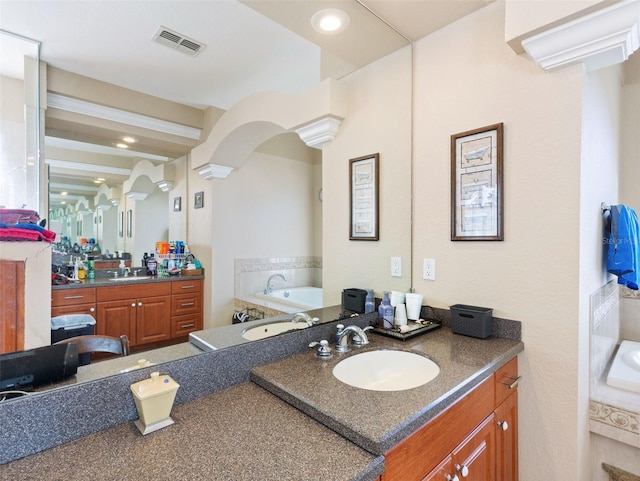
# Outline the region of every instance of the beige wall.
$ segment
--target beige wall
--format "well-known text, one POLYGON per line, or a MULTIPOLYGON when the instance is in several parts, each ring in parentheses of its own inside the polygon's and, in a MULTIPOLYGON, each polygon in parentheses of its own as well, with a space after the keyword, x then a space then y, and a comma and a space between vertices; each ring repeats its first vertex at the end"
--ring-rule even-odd
MULTIPOLYGON (((579 66, 547 74, 525 56, 516 56, 504 41, 504 4, 496 3, 416 43, 414 151, 414 287, 433 305, 445 308, 456 303, 493 307, 495 316, 521 320, 525 347, 519 367, 524 379, 520 386, 520 481, 551 479, 589 479, 587 415, 588 389, 588 337, 588 314, 583 317, 583 309, 588 309, 588 299, 583 293, 603 282, 599 263, 590 258, 587 268, 587 257, 602 246, 598 235, 600 198, 581 201, 582 192, 592 187, 588 174, 581 180, 583 71, 579 66), (504 242, 450 242, 450 134, 504 121, 504 242), (437 259, 437 281, 423 281, 418 274, 423 257, 437 259), (594 220, 581 230, 580 222, 581 208, 588 209, 584 216, 594 220), (582 235, 590 248, 582 248, 582 235), (417 187, 427 181, 426 188, 417 187)), ((601 174, 603 185, 610 186, 618 173, 593 166, 589 172, 601 174)))
POLYGON ((323 291, 325 305, 340 304, 342 289, 351 287, 373 288, 379 298, 384 290, 397 290, 405 292, 411 287, 410 264, 411 201, 410 183, 411 175, 411 46, 398 51, 345 77, 340 83, 347 89, 348 115, 340 127, 337 137, 323 149, 323 291), (349 240, 349 159, 380 153, 380 233, 378 242, 349 240), (393 255, 403 259, 403 277, 390 277, 390 259, 393 255))
MULTIPOLYGON (((316 154, 305 146, 299 158, 291 158, 255 151, 240 168, 235 170, 225 179, 215 179, 209 182, 212 188, 209 207, 214 221, 208 228, 212 230, 211 249, 211 268, 207 274, 211 281, 212 317, 205 317, 205 328, 230 324, 233 311, 234 285, 234 258, 277 258, 313 255, 317 232, 317 222, 313 214, 318 210, 317 179, 319 159, 316 154)), ((294 142, 300 142, 296 135, 294 142)))

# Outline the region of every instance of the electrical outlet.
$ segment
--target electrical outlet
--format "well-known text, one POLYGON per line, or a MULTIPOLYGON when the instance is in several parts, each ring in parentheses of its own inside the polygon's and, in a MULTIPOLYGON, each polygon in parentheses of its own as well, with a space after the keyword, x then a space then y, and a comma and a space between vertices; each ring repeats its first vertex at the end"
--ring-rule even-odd
POLYGON ((402 275, 401 257, 392 257, 391 260, 391 276, 394 277, 401 277, 402 275))
POLYGON ((423 259, 423 279, 428 280, 436 280, 436 263, 435 259, 423 259))

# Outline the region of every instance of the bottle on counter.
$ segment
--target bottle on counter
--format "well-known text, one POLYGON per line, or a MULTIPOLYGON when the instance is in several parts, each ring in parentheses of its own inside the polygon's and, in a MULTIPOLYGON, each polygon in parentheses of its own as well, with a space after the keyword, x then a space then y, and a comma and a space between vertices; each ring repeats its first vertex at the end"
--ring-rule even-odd
POLYGON ((372 289, 367 289, 367 294, 365 300, 365 314, 370 313, 375 311, 375 301, 374 294, 372 289))
POLYGON ((152 276, 156 276, 158 273, 158 266, 157 261, 153 253, 152 252, 150 256, 147 260, 147 275, 152 276))
POLYGON ((387 306, 393 308, 390 303, 390 291, 383 291, 383 298, 378 308, 378 317, 380 321, 380 327, 387 329, 393 328, 393 315, 392 315, 390 324, 385 317, 387 312, 386 310, 387 306))
POLYGON ((142 259, 142 266, 145 267, 147 266, 147 261, 149 257, 149 256, 147 252, 145 252, 142 259))
POLYGON ((89 255, 87 259, 87 278, 90 279, 94 279, 95 277, 95 259, 93 255, 89 255))

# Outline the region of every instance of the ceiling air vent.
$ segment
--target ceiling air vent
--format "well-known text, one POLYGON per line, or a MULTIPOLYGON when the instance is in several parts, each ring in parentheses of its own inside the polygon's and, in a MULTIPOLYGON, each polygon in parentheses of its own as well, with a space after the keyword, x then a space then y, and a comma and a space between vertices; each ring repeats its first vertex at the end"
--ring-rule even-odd
POLYGON ((171 30, 165 27, 160 27, 153 37, 152 40, 158 43, 194 57, 198 55, 207 46, 202 43, 171 30))

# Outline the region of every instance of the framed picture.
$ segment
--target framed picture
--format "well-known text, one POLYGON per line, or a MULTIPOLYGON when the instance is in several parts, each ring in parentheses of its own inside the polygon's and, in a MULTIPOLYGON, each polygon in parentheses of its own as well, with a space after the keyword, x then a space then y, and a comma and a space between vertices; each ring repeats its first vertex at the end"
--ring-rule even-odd
POLYGON ((351 159, 350 160, 350 232, 349 236, 350 240, 370 240, 375 241, 379 240, 379 153, 351 159))
POLYGON ((132 211, 133 210, 129 209, 126 214, 126 234, 127 238, 131 238, 132 236, 132 211))
POLYGON ((503 123, 456 134, 451 136, 451 240, 480 240, 503 241, 503 123))
POLYGON ((181 197, 174 197, 173 206, 173 211, 176 212, 180 212, 181 210, 181 197))
POLYGON ((118 225, 118 237, 123 239, 124 235, 124 213, 123 211, 119 211, 118 216, 119 214, 118 225))
POLYGON ((194 200, 194 208, 197 209, 202 208, 204 204, 204 192, 203 191, 195 193, 194 200))

